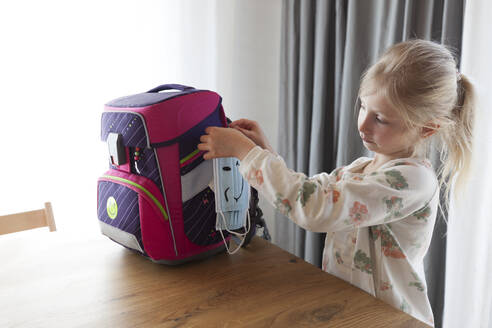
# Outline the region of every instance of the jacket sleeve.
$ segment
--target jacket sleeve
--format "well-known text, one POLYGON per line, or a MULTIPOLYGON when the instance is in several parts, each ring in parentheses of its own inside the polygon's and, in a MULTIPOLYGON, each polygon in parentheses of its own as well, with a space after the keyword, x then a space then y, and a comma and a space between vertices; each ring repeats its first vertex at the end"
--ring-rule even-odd
POLYGON ((318 232, 327 232, 338 231, 382 224, 399 220, 411 215, 422 216, 422 212, 437 190, 437 180, 432 169, 410 162, 402 162, 370 174, 359 174, 347 172, 341 176, 339 168, 330 174, 323 173, 308 177, 304 174, 289 170, 280 156, 276 156, 260 147, 254 147, 242 161, 239 170, 248 182, 262 194, 275 208, 294 222, 307 230, 318 232))

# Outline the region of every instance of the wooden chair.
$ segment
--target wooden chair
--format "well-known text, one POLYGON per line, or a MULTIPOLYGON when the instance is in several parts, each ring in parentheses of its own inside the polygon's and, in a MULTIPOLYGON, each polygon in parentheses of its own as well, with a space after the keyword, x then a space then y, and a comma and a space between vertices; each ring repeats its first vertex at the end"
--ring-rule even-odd
POLYGON ((44 209, 18 213, 4 216, 0 216, 0 235, 5 234, 31 229, 43 227, 49 227, 49 231, 56 231, 56 227, 53 214, 51 203, 47 202, 44 209))

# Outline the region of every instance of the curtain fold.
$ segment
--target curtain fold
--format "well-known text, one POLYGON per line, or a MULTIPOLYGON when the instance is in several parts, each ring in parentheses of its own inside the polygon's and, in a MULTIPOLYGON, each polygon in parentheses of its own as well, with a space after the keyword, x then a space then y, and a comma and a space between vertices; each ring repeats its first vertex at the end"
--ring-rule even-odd
MULTIPOLYGON (((393 44, 412 38, 428 39, 452 46, 459 58, 461 44, 463 16, 463 0, 450 2, 442 0, 416 1, 396 1, 374 0, 359 1, 339 0, 330 1, 318 0, 284 0, 282 12, 281 59, 278 150, 290 168, 310 176, 322 172, 330 172, 336 167, 347 164, 361 156, 371 156, 360 141, 354 107, 361 76, 364 70, 374 62, 384 50, 393 44)), ((434 311, 436 327, 440 327, 444 302, 444 277, 446 242, 446 223, 438 217, 431 246, 425 261, 429 297, 434 311)), ((298 227, 280 214, 276 214, 275 226, 276 232, 276 244, 315 265, 321 266, 325 234, 313 233, 298 227)), ((438 156, 431 159, 438 166, 438 156)))
POLYGON ((476 91, 476 102, 474 123, 471 174, 465 190, 458 191, 455 195, 456 199, 451 206, 449 218, 446 272, 446 285, 444 326, 452 328, 471 327, 492 327, 492 282, 491 278, 492 264, 492 227, 489 208, 492 197, 492 174, 490 170, 492 166, 492 132, 490 128, 492 101, 490 90, 492 86, 492 67, 489 62, 492 55, 492 34, 490 34, 490 12, 492 12, 492 2, 467 1, 464 22, 461 72, 471 79, 476 91))

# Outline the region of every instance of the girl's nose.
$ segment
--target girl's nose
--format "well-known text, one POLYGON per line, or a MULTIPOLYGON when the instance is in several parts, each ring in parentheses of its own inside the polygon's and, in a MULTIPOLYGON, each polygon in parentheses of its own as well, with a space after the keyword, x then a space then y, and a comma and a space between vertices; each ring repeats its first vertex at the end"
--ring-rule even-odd
POLYGON ((365 134, 370 131, 370 121, 368 115, 364 115, 366 116, 361 117, 359 121, 359 131, 365 133, 365 134))

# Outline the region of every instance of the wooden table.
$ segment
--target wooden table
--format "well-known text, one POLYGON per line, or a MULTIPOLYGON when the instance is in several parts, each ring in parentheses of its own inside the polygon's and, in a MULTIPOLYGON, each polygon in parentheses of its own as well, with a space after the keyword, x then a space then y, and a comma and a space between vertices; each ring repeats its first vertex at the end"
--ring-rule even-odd
POLYGON ((255 236, 250 245, 234 255, 220 254, 206 260, 173 267, 156 264, 114 243, 102 235, 72 234, 60 231, 56 232, 37 231, 38 233, 23 232, 13 235, 0 236, 0 327, 267 327, 428 327, 419 321, 339 279, 326 273, 302 260, 255 236))

